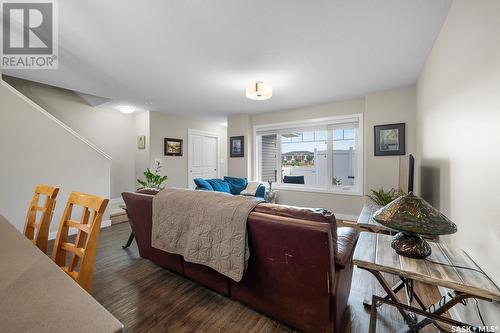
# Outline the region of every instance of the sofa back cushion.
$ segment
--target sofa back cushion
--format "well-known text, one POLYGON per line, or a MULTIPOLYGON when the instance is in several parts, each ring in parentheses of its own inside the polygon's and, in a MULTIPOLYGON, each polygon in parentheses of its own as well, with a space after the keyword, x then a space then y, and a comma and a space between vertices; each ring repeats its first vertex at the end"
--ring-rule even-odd
POLYGON ((212 187, 214 191, 220 192, 231 193, 230 190, 229 183, 225 181, 222 179, 215 178, 213 179, 208 179, 206 180, 212 187))
POLYGON ((330 332, 330 300, 329 288, 332 278, 331 272, 332 259, 330 247, 328 224, 308 221, 277 215, 252 212, 249 216, 247 224, 250 250, 251 255, 243 279, 239 282, 230 281, 231 285, 231 298, 257 309, 273 317, 288 323, 307 332, 330 332))
POLYGON ((256 212, 280 216, 312 221, 318 222, 322 222, 332 224, 336 227, 336 220, 334 214, 330 211, 325 209, 315 208, 307 208, 294 206, 282 205, 266 203, 261 203, 253 210, 256 212))
POLYGON ((327 209, 317 208, 309 208, 293 206, 265 203, 261 203, 254 209, 253 213, 271 215, 289 222, 296 221, 300 223, 313 224, 317 224, 319 229, 328 231, 329 239, 330 253, 334 259, 337 255, 337 228, 336 219, 333 213, 327 209))
POLYGON ((201 189, 209 191, 214 191, 214 189, 210 183, 206 180, 202 178, 195 178, 193 181, 199 189, 201 189))
POLYGON ((236 195, 238 195, 247 187, 248 183, 247 179, 243 178, 235 177, 231 177, 225 176, 224 179, 229 185, 231 194, 236 195))

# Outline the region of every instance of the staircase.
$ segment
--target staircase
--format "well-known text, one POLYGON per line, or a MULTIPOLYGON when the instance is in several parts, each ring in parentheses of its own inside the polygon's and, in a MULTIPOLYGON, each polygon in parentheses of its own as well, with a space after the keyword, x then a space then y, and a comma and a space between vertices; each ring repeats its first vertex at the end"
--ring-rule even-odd
MULTIPOLYGON (((0 79, 0 212, 20 230, 23 229, 26 211, 31 197, 36 184, 43 183, 61 187, 56 209, 51 227, 51 235, 54 236, 67 199, 71 191, 80 191, 110 198, 110 174, 111 158, 97 147, 5 82, 0 79)), ((103 226, 109 225, 109 212, 107 212, 103 222, 103 226)))

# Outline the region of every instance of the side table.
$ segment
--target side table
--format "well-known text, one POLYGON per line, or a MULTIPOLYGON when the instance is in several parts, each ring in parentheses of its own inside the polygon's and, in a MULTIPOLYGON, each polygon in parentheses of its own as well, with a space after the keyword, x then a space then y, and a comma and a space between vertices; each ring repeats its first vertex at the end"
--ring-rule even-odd
MULTIPOLYGON (((399 320, 398 312, 403 312, 407 316, 413 318, 414 322, 429 320, 437 328, 436 332, 466 332, 480 332, 479 328, 457 321, 448 318, 443 316, 437 316, 429 312, 406 305, 394 302, 374 295, 371 303, 375 305, 371 308, 370 319, 369 333, 384 332, 412 332, 412 329, 408 330, 408 325, 405 321, 399 320)), ((425 330, 426 332, 430 330, 425 330)))
MULTIPOLYGON (((390 246, 392 236, 383 234, 367 232, 361 232, 353 258, 354 265, 371 273, 378 281, 387 294, 381 298, 403 305, 405 304, 397 298, 396 293, 405 287, 409 300, 415 299, 419 306, 428 313, 439 317, 456 305, 469 298, 476 298, 488 301, 500 301, 500 290, 464 251, 452 248, 443 243, 430 242, 432 253, 427 259, 413 259, 398 255, 390 246), (451 297, 447 297, 444 301, 433 305, 425 305, 413 288, 413 281, 417 281, 431 285, 444 287, 452 290, 451 297), (392 287, 381 273, 387 273, 398 276, 400 281, 392 287)), ((420 329, 433 322, 427 318, 416 322, 403 311, 399 311, 411 329, 420 329)))

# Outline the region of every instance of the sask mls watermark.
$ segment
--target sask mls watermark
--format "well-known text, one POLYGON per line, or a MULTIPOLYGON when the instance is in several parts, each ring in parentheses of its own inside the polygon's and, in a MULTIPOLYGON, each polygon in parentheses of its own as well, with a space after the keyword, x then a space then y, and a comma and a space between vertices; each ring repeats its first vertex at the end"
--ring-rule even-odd
POLYGON ((58 32, 57 7, 55 1, 40 1, 34 0, 28 1, 16 0, 18 1, 4 0, 1 3, 1 25, 2 29, 1 38, 1 57, 0 68, 5 69, 58 69, 58 32))

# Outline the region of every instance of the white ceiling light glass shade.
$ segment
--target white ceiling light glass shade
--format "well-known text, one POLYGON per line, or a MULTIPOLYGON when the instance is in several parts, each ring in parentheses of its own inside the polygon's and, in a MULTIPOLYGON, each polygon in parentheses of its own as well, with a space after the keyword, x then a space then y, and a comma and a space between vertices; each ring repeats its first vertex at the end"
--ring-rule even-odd
POLYGON ((266 100, 272 97, 272 87, 268 84, 265 83, 261 81, 256 81, 256 82, 250 85, 246 88, 246 97, 253 100, 266 100))
POLYGON ((125 114, 133 114, 131 113, 135 112, 135 108, 131 106, 122 105, 117 107, 119 111, 125 114))

